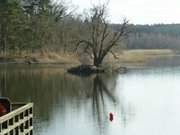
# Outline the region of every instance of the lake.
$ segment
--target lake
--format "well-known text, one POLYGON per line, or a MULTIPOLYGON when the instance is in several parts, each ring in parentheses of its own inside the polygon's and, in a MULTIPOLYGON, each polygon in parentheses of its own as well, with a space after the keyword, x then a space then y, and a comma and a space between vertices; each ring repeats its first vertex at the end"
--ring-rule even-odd
POLYGON ((179 126, 180 124, 180 67, 137 69, 133 69, 124 74, 113 73, 113 74, 94 75, 90 77, 78 77, 66 73, 63 68, 56 65, 0 65, 0 95, 3 96, 8 97, 14 102, 34 102, 34 134, 37 135, 180 135, 180 130, 179 126), (112 121, 109 120, 109 113, 112 113, 114 117, 112 121))

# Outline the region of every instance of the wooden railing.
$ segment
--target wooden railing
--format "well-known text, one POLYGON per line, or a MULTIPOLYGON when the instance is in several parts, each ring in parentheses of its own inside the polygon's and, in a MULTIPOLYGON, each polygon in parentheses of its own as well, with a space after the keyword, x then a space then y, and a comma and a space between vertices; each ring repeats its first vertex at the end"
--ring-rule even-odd
POLYGON ((28 103, 16 109, 5 115, 1 117, 0 118, 0 135, 33 135, 33 103, 28 103))

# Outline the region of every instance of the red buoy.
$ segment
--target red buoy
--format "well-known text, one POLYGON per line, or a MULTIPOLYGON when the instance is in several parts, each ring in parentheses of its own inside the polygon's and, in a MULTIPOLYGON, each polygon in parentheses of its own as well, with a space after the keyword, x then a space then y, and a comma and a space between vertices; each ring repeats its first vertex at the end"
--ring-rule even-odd
POLYGON ((112 121, 113 121, 113 116, 114 116, 112 112, 110 112, 109 115, 109 120, 112 121))

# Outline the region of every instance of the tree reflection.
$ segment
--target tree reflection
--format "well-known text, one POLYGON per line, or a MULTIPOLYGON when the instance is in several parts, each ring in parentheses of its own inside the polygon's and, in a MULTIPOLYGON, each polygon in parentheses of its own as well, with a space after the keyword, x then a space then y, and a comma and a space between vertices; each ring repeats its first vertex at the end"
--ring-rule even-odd
POLYGON ((115 107, 117 99, 116 98, 113 94, 114 94, 114 90, 109 90, 105 82, 104 81, 102 76, 98 75, 96 75, 93 81, 93 88, 92 97, 93 113, 94 119, 98 120, 97 121, 98 127, 99 125, 100 134, 104 134, 103 129, 106 129, 107 122, 108 118, 107 119, 108 115, 107 116, 108 112, 106 109, 106 105, 105 100, 106 102, 105 98, 108 98, 110 102, 112 102, 115 107))
POLYGON ((113 74, 113 78, 109 78, 109 81, 107 76, 97 75, 96 75, 93 81, 93 86, 92 99, 93 113, 94 119, 97 122, 100 134, 105 134, 108 132, 106 131, 108 128, 109 119, 108 117, 109 111, 115 111, 114 108, 118 108, 119 110, 120 116, 123 117, 119 119, 121 119, 123 124, 126 125, 126 116, 125 105, 124 107, 122 100, 121 102, 121 97, 117 97, 115 93, 116 84, 117 76, 114 76, 113 74), (109 110, 109 108, 111 109, 113 110, 109 110))

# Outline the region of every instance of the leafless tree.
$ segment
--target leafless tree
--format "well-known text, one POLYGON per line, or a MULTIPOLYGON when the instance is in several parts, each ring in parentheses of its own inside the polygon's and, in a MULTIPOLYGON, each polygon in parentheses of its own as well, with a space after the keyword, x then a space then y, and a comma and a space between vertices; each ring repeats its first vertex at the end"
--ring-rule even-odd
POLYGON ((98 67, 101 66, 102 63, 105 57, 108 53, 112 53, 114 56, 113 49, 114 47, 118 45, 119 41, 125 36, 127 36, 128 32, 127 31, 128 22, 125 18, 122 24, 120 26, 120 30, 118 31, 114 31, 111 29, 107 19, 106 10, 107 12, 107 5, 103 4, 104 5, 93 6, 93 7, 90 11, 90 12, 89 16, 87 16, 84 22, 87 24, 87 32, 89 33, 87 37, 81 40, 79 40, 76 46, 76 50, 83 47, 84 53, 88 53, 91 57, 92 56, 94 66, 98 67))

